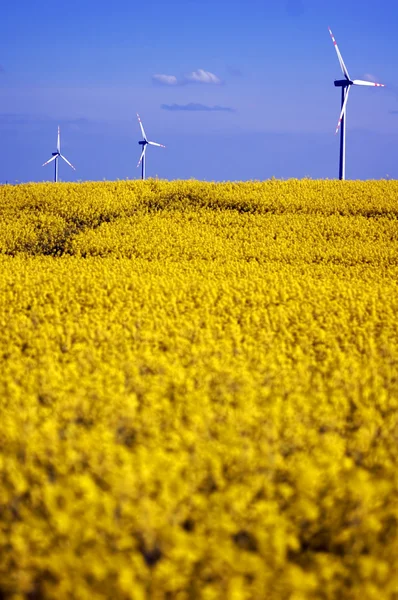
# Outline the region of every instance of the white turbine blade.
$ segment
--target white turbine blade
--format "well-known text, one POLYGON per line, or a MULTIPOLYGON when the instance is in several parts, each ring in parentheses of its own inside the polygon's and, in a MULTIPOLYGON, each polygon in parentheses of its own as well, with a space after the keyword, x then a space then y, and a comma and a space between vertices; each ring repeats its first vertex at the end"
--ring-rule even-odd
POLYGON ((346 92, 344 102, 342 108, 339 119, 336 129, 335 134, 337 134, 341 124, 341 122, 345 114, 348 98, 350 87, 349 85, 346 92))
POLYGON ((60 157, 74 170, 76 170, 74 166, 61 154, 60 153, 60 157))
POLYGON ((44 166, 48 164, 54 160, 58 157, 58 154, 57 154, 44 163, 43 164, 42 166, 44 166))
POLYGON ((145 145, 142 152, 138 162, 137 165, 137 167, 139 167, 143 158, 145 154, 146 148, 147 146, 145 145))
POLYGON ((350 81, 350 77, 347 69, 344 62, 336 41, 330 28, 329 27, 329 32, 331 36, 333 43, 335 47, 339 62, 344 75, 350 81))
POLYGON ((137 112, 137 116, 141 130, 143 137, 144 140, 147 141, 147 139, 143 125, 140 118, 139 114, 137 112))
POLYGON ((162 144, 150 141, 148 141, 148 144, 151 145, 160 147, 164 148, 167 146, 162 145, 162 144))
POLYGON ((377 83, 369 81, 361 80, 353 80, 352 84, 362 86, 381 87, 385 87, 385 84, 377 83))
POLYGON ((60 128, 58 125, 57 145, 57 150, 60 154, 60 128))

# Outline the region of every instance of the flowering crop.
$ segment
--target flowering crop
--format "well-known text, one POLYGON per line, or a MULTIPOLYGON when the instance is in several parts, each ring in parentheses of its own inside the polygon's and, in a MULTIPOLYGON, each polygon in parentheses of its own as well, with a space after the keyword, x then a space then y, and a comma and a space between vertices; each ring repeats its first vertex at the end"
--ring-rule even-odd
POLYGON ((193 600, 226 598, 233 600, 397 599, 398 589, 398 284, 398 182, 276 181, 220 184, 147 180, 138 182, 0 186, 0 598, 193 600))

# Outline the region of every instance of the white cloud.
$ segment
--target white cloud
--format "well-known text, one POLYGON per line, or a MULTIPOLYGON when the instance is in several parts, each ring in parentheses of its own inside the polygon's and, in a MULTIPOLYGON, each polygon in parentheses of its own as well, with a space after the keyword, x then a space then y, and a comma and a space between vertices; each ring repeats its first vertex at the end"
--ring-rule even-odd
POLYGON ((177 77, 173 75, 159 74, 154 74, 152 78, 155 82, 159 83, 159 84, 172 86, 173 85, 177 85, 178 83, 177 77))
POLYGON ((200 69, 196 70, 180 78, 174 75, 158 74, 154 74, 151 79, 154 83, 166 86, 183 86, 189 84, 207 84, 218 85, 222 84, 221 79, 213 73, 200 69))
POLYGON ((372 74, 366 73, 364 76, 365 80, 367 80, 372 82, 376 82, 379 80, 372 74))
POLYGON ((206 71, 202 69, 197 69, 199 70, 194 71, 188 75, 187 74, 184 78, 186 82, 202 83, 207 84, 220 84, 221 80, 214 74, 210 72, 206 71))
POLYGON ((199 103, 192 103, 192 102, 185 105, 173 104, 169 105, 165 104, 162 104, 161 107, 163 110, 174 111, 188 111, 195 112, 199 111, 214 112, 212 111, 221 112, 235 112, 234 108, 217 105, 213 106, 206 105, 199 103))

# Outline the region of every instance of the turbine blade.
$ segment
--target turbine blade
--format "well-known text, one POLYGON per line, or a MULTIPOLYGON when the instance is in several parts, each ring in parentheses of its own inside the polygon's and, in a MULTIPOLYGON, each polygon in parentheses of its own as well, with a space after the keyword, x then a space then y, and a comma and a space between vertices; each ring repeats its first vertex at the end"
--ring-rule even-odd
POLYGON ((137 116, 138 120, 141 130, 143 137, 144 140, 147 141, 147 139, 143 125, 140 118, 139 114, 137 112, 137 116))
POLYGON ((139 167, 143 158, 145 154, 146 148, 147 146, 145 145, 142 152, 138 162, 137 165, 137 167, 139 167))
POLYGON ((60 153, 60 157, 74 170, 76 170, 74 166, 61 154, 60 153))
POLYGON ((60 155, 57 154, 44 163, 43 164, 42 166, 44 166, 48 164, 54 160, 60 155))
POLYGON ((60 152, 60 126, 58 126, 57 144, 57 150, 59 154, 60 152))
POLYGON ((342 107, 338 123, 336 129, 335 134, 337 134, 339 130, 341 123, 342 120, 345 114, 348 98, 350 87, 350 85, 347 89, 345 96, 344 102, 342 107))
POLYGON ((352 84, 362 86, 381 87, 385 87, 385 84, 377 83, 369 81, 361 80, 353 80, 352 84))
POLYGON ((162 145, 162 144, 150 141, 148 141, 148 144, 151 145, 160 147, 164 148, 167 146, 162 145))
POLYGON ((329 32, 331 36, 333 43, 335 47, 338 59, 343 73, 346 78, 346 79, 350 80, 350 77, 347 69, 344 62, 336 41, 330 28, 329 27, 329 32))

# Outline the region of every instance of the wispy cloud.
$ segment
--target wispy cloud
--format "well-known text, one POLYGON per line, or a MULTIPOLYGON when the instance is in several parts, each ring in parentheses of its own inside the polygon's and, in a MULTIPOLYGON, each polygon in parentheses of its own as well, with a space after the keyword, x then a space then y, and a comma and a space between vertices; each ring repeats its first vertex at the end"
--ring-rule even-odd
POLYGON ((27 114, 2 113, 0 114, 0 125, 25 125, 35 123, 41 123, 46 119, 42 116, 38 116, 27 114))
POLYGON ((41 115, 28 114, 0 113, 0 125, 10 125, 14 126, 19 125, 25 125, 49 123, 56 123, 71 126, 80 126, 89 123, 89 120, 85 118, 67 119, 61 119, 55 120, 52 118, 41 115))
POLYGON ((159 74, 154 74, 152 77, 153 82, 162 85, 170 86, 177 85, 178 83, 177 77, 173 75, 159 74))
POLYGON ((222 85, 222 80, 218 76, 211 72, 203 69, 197 69, 197 70, 185 75, 180 78, 174 75, 160 74, 154 74, 152 77, 152 81, 156 84, 167 86, 181 86, 189 84, 222 85))
POLYGON ((233 66, 228 66, 227 68, 228 74, 234 77, 242 77, 243 75, 243 74, 242 70, 237 67, 233 66))
POLYGON ((235 112, 235 109, 231 107, 226 107, 217 105, 213 106, 206 105, 198 103, 189 103, 185 105, 173 104, 169 105, 165 104, 162 104, 161 107, 163 110, 174 111, 189 111, 193 112, 202 111, 211 112, 209 111, 216 112, 235 112))
POLYGON ((371 82, 377 82, 379 81, 377 77, 374 75, 369 73, 365 73, 364 75, 364 79, 371 82))

